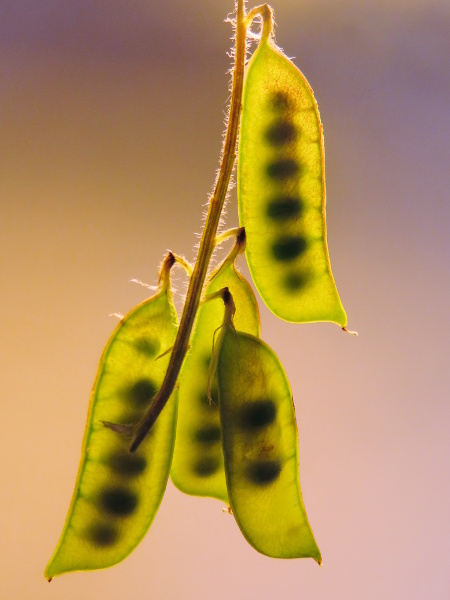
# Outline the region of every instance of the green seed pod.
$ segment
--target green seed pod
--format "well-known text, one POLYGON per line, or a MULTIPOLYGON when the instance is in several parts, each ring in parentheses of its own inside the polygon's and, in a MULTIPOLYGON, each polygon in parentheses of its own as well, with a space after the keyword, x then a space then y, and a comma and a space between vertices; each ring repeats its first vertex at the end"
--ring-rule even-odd
POLYGON ((273 351, 257 337, 235 330, 229 315, 225 320, 218 344, 218 356, 217 371, 222 438, 228 494, 231 508, 243 535, 256 550, 271 557, 280 558, 312 557, 320 564, 321 556, 308 522, 302 499, 299 477, 298 440, 294 408, 290 387, 283 368, 273 351))
POLYGON ((71 504, 61 538, 45 572, 48 579, 65 572, 106 568, 124 559, 135 547, 146 533, 157 511, 167 484, 173 451, 176 421, 177 399, 174 393, 155 425, 136 453, 128 453, 130 439, 104 426, 103 421, 126 425, 139 420, 162 383, 169 359, 168 355, 157 358, 173 345, 177 329, 177 317, 169 285, 169 271, 174 258, 170 253, 161 267, 159 290, 154 296, 140 304, 121 320, 108 342, 101 358, 95 383, 92 392, 78 475, 71 504))
POLYGON ((344 327, 348 321, 332 276, 327 246, 325 212, 325 171, 323 133, 318 108, 312 90, 303 75, 287 57, 276 47, 268 35, 264 35, 248 66, 244 90, 238 161, 238 192, 240 225, 245 227, 247 238, 246 256, 253 280, 263 300, 274 314, 287 321, 296 322, 332 321, 344 327))
MULTIPOLYGON (((213 497, 228 502, 222 451, 217 393, 215 384, 212 391, 213 400, 211 404, 207 394, 209 367, 215 334, 223 322, 223 301, 219 298, 204 301, 200 306, 191 340, 191 347, 185 359, 180 376, 179 391, 179 402, 176 440, 171 473, 171 479, 178 489, 192 495, 213 497)), ((252 289, 235 267, 234 262, 243 242, 238 241, 230 254, 225 260, 213 273, 206 287, 206 296, 210 295, 224 287, 228 287, 232 292, 237 307, 236 322, 241 329, 254 335, 259 335, 259 312, 252 289)))

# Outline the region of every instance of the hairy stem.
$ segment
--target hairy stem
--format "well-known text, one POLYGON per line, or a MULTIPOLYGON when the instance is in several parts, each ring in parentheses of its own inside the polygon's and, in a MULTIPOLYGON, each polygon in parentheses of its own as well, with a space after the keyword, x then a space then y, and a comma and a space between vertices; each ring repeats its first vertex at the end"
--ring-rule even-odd
POLYGON ((153 425, 169 398, 176 384, 181 367, 188 348, 190 336, 199 304, 204 283, 212 253, 215 245, 215 238, 228 188, 236 156, 236 147, 241 107, 246 49, 246 28, 244 6, 244 0, 237 0, 235 51, 235 60, 232 84, 232 91, 226 136, 222 151, 220 169, 210 201, 206 220, 193 273, 190 279, 187 295, 178 331, 163 384, 146 413, 138 424, 134 438, 129 451, 134 452, 139 446, 153 425))

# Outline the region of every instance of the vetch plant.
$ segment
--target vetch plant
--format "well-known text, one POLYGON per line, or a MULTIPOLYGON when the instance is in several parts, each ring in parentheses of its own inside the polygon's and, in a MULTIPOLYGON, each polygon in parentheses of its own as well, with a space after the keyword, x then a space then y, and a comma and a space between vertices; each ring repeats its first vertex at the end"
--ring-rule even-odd
POLYGON ((276 354, 260 338, 259 310, 253 291, 234 263, 244 250, 255 286, 271 312, 292 323, 330 321, 346 329, 347 319, 332 276, 326 240, 324 148, 322 126, 313 92, 303 75, 274 43, 272 8, 265 4, 245 13, 244 0, 236 0, 234 66, 230 107, 220 166, 194 267, 170 251, 159 268, 159 284, 156 294, 133 309, 119 323, 103 351, 92 393, 77 481, 63 532, 44 574, 49 580, 65 572, 106 568, 124 559, 137 545, 151 525, 162 499, 169 476, 180 490, 193 495, 214 497, 226 502, 247 541, 259 552, 277 558, 313 557, 320 565, 321 555, 306 516, 299 483, 298 439, 292 395, 287 376, 276 354), (239 227, 219 234, 218 227, 234 166, 238 146, 239 227), (176 262, 186 270, 190 280, 180 323, 172 299, 170 272, 176 262), (234 235, 236 243, 221 264, 210 273, 209 266, 215 247, 234 235), (245 67, 248 36, 254 19, 262 22, 258 47, 245 67))

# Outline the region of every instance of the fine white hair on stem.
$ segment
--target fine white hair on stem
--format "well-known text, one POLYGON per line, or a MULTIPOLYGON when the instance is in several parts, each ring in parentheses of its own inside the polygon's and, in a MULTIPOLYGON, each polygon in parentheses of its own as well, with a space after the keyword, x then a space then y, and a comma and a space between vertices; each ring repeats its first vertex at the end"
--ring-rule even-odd
POLYGON ((122 320, 124 318, 124 314, 116 312, 108 315, 110 317, 114 317, 120 320, 122 320))
POLYGON ((150 290, 155 291, 159 288, 158 287, 157 285, 151 285, 146 283, 141 280, 134 278, 128 281, 131 283, 135 283, 150 290))

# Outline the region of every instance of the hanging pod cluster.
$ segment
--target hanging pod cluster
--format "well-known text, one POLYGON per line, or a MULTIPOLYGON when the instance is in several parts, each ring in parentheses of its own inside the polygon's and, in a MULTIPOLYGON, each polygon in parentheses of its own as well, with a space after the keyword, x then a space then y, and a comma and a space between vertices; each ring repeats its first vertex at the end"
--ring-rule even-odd
POLYGON ((183 492, 194 495, 215 497, 228 503, 244 536, 256 550, 269 556, 279 558, 310 557, 321 563, 321 556, 307 519, 300 490, 297 428, 291 391, 284 369, 273 351, 259 339, 259 316, 256 301, 249 285, 235 267, 234 260, 245 248, 245 235, 242 229, 230 254, 212 274, 206 286, 206 300, 200 308, 192 338, 192 348, 185 360, 180 378, 178 423, 171 477, 175 485, 183 492), (218 334, 213 346, 214 333, 218 334), (225 313, 221 299, 225 302, 225 313))
MULTIPOLYGON (((170 270, 177 259, 183 265, 183 260, 169 252, 160 268, 158 292, 121 319, 104 350, 93 387, 77 481, 63 532, 44 574, 49 579, 64 572, 106 568, 124 559, 142 539, 155 517, 170 475, 175 486, 185 493, 216 498, 226 502, 245 538, 259 553, 278 558, 312 557, 320 564, 321 555, 306 516, 299 480, 298 436, 292 394, 285 371, 272 349, 260 339, 259 311, 253 291, 235 265, 236 258, 245 251, 253 281, 264 302, 280 319, 295 322, 331 321, 345 328, 347 319, 332 276, 326 239, 324 150, 322 127, 314 94, 303 75, 272 41, 272 10, 265 5, 250 12, 245 23, 242 0, 238 1, 238 16, 247 27, 256 14, 264 18, 261 40, 246 69, 240 125, 238 160, 238 194, 240 229, 236 230, 236 242, 226 258, 203 283, 214 244, 222 241, 224 234, 215 240, 218 217, 210 241, 208 260, 198 260, 189 282, 200 281, 195 311, 184 310, 179 328, 170 285, 170 270), (147 427, 152 410, 159 418, 147 427), (188 332, 180 342, 180 331, 188 332)), ((241 52, 244 65, 245 43, 241 52)))

